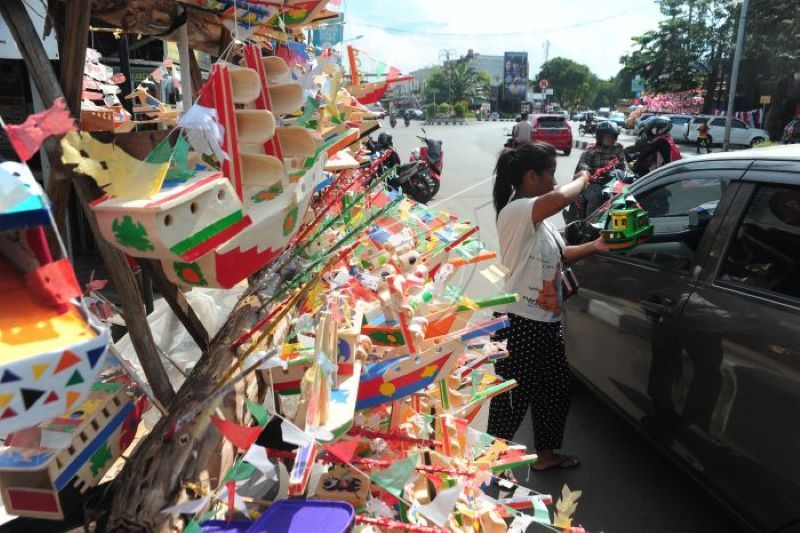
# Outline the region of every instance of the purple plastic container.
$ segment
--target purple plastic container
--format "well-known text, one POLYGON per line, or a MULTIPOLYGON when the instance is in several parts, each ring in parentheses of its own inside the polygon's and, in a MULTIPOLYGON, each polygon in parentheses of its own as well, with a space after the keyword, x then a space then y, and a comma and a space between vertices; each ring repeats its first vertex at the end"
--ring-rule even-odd
POLYGON ((352 505, 346 502, 315 500, 280 500, 271 505, 253 525, 246 532, 251 533, 343 533, 349 531, 354 525, 354 509, 352 505))

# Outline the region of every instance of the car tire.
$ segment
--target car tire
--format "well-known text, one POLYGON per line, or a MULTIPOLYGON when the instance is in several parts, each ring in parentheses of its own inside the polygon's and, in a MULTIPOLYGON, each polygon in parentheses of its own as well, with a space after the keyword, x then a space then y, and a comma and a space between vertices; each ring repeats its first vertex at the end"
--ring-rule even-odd
POLYGON ((569 148, 564 150, 564 154, 565 156, 569 156, 571 153, 571 148, 569 148))
POLYGON ((753 139, 752 138, 750 145, 751 148, 755 147, 756 145, 765 141, 765 139, 761 137, 757 137, 753 139))

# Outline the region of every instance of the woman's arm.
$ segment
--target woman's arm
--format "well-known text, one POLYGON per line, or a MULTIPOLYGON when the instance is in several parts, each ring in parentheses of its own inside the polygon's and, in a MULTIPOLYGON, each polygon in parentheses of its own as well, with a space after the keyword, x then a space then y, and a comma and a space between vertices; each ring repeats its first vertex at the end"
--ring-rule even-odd
POLYGON ((580 260, 590 255, 597 253, 604 253, 609 251, 608 245, 601 236, 597 239, 581 245, 569 246, 565 247, 564 252, 564 258, 567 263, 572 263, 580 260))
POLYGON ((531 217, 534 224, 538 223, 556 214, 573 202, 581 192, 585 189, 588 184, 589 173, 585 171, 581 171, 570 183, 558 187, 552 191, 536 198, 532 208, 531 217))

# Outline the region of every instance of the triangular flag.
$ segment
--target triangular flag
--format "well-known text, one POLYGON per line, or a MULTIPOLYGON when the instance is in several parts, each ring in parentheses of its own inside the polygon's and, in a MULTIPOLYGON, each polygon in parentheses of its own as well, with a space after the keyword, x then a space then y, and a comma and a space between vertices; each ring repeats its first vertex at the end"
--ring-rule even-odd
POLYGON ((47 369, 50 365, 47 363, 43 363, 39 364, 32 364, 32 372, 35 379, 36 380, 40 379, 43 374, 47 369))
POLYGON ((256 469, 254 465, 244 462, 240 460, 235 463, 233 467, 229 470, 224 479, 223 482, 246 480, 244 479, 249 479, 256 469))
POLYGON ((0 379, 0 383, 6 383, 15 381, 19 381, 21 378, 15 373, 8 369, 6 369, 0 379))
POLYGON ((84 383, 85 381, 83 377, 78 370, 75 370, 71 377, 69 379, 66 384, 66 386, 71 386, 79 384, 84 383))
POLYGON ((305 446, 309 444, 313 441, 312 437, 298 428, 294 424, 284 419, 281 424, 282 440, 287 443, 299 446, 305 446))
POLYGON ((87 351, 87 356, 89 360, 90 366, 93 369, 96 365, 98 361, 105 352, 107 347, 105 345, 95 349, 87 351))
POLYGON ((76 129, 74 121, 70 115, 63 98, 58 98, 54 102, 52 107, 34 114, 29 115, 25 121, 21 124, 5 126, 6 134, 10 143, 22 161, 27 161, 36 154, 47 137, 60 135, 76 129))
POLYGON ((9 407, 4 411, 2 415, 0 415, 0 420, 12 417, 17 415, 16 411, 9 407))
POLYGON ((462 483, 457 483, 456 485, 448 489, 440 491, 431 503, 420 506, 420 512, 426 518, 432 521, 441 527, 445 527, 448 521, 448 517, 452 511, 462 492, 463 488, 462 483))
POLYGON ((203 509, 210 499, 208 495, 199 499, 186 501, 170 507, 161 510, 161 513, 170 514, 190 514, 194 515, 203 509))
POLYGON ((202 528, 197 520, 193 520, 186 524, 183 530, 183 533, 202 533, 202 528))
POLYGON ((329 453, 341 461, 346 464, 350 463, 359 444, 359 439, 349 439, 351 440, 342 441, 331 444, 324 445, 324 449, 329 453))
POLYGON ((249 412, 261 427, 264 427, 269 421, 270 417, 266 409, 257 403, 250 400, 246 398, 245 402, 249 412))
POLYGON ((247 450, 256 440, 262 430, 260 427, 254 427, 244 426, 233 423, 212 415, 211 418, 212 422, 221 434, 230 442, 238 448, 242 450, 247 450))
POLYGON ((235 508, 247 514, 247 508, 244 501, 235 490, 235 482, 229 480, 220 491, 219 495, 219 499, 223 501, 227 501, 231 514, 235 508))
POLYGON ((74 353, 68 350, 65 350, 62 355, 54 371, 54 374, 57 374, 66 369, 77 364, 81 361, 80 357, 74 353))
POLYGON ((385 470, 371 473, 370 478, 372 482, 384 489, 396 497, 400 498, 404 487, 407 481, 414 471, 417 463, 417 456, 413 455, 406 459, 395 463, 385 470))
POLYGON ((51 391, 46 398, 44 402, 45 404, 50 403, 54 402, 52 401, 57 401, 59 398, 58 394, 54 391, 51 391))
POLYGON ((22 396, 25 409, 30 409, 31 406, 34 405, 39 398, 44 395, 45 391, 41 390, 33 389, 21 388, 20 391, 22 396))
POLYGON ((5 407, 14 396, 13 394, 9 393, 3 393, 1 394, 0 395, 0 408, 5 407))
POLYGON ((277 474, 274 464, 269 461, 266 449, 254 443, 242 458, 242 460, 247 462, 256 468, 272 480, 278 481, 277 474))
POLYGON ((531 498, 534 506, 534 514, 533 519, 534 521, 548 525, 551 525, 550 515, 547 507, 541 499, 537 498, 531 498))
POLYGON ((74 403, 81 397, 80 393, 76 391, 67 391, 66 396, 66 407, 67 409, 71 408, 74 403))

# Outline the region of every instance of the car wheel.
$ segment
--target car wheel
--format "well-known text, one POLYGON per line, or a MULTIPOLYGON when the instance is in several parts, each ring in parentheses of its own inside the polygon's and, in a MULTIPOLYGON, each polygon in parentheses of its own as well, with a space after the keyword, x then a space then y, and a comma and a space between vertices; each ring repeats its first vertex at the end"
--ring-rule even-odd
POLYGON ((564 150, 564 154, 565 156, 569 156, 571 153, 571 148, 564 150))
POLYGON ((751 140, 750 147, 752 148, 761 143, 765 141, 765 139, 761 137, 757 137, 751 140))

